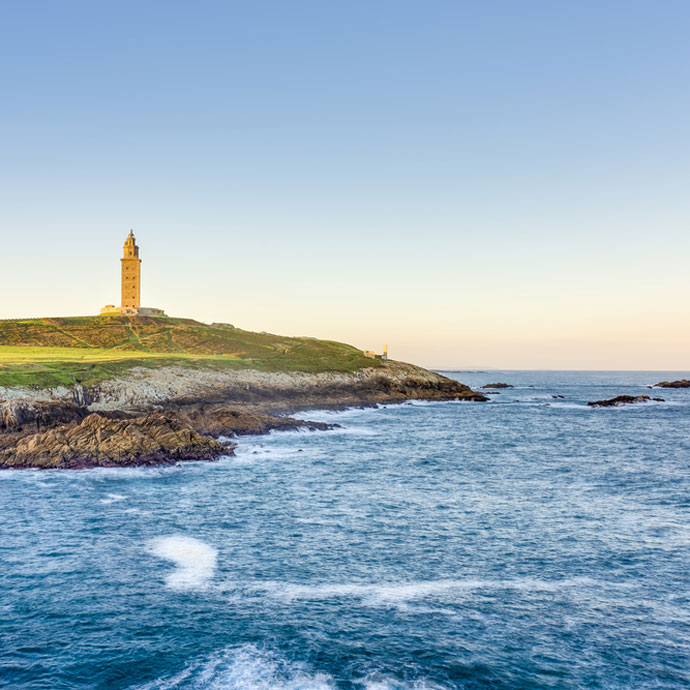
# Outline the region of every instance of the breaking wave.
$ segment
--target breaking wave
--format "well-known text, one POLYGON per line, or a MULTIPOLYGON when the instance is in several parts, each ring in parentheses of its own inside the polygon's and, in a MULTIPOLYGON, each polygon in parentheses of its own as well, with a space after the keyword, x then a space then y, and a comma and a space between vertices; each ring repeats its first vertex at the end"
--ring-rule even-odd
MULTIPOLYGON (((260 649, 253 645, 243 645, 239 647, 229 648, 192 663, 179 673, 138 686, 134 690, 336 690, 340 686, 330 674, 315 671, 304 663, 290 660, 275 652, 260 649)), ((423 679, 404 681, 377 674, 369 675, 349 681, 366 690, 444 690, 443 686, 429 683, 423 679)))
POLYGON ((168 588, 179 590, 185 590, 202 588, 213 577, 216 565, 217 555, 217 549, 195 538, 178 535, 156 538, 149 545, 149 549, 152 554, 166 560, 173 562, 177 567, 173 572, 167 575, 165 581, 168 588))
POLYGON ((100 500, 101 503, 106 505, 122 501, 127 499, 127 496, 120 494, 109 493, 106 497, 100 500))

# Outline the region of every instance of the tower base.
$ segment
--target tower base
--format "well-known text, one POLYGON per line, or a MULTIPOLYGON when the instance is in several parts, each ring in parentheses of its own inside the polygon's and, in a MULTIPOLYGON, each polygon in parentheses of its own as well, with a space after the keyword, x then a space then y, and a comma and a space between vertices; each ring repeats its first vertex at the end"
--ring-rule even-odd
POLYGON ((133 315, 148 316, 165 315, 163 309, 142 307, 137 308, 129 307, 117 307, 113 305, 107 305, 100 310, 100 315, 133 315))

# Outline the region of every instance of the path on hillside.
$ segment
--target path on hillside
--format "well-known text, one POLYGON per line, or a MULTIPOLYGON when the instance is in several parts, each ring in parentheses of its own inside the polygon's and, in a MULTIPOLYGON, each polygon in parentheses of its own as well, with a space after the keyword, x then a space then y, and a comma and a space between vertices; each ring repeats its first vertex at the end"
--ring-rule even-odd
POLYGON ((72 334, 60 328, 49 320, 47 319, 41 319, 41 322, 50 327, 57 332, 73 340, 84 347, 92 349, 96 347, 78 338, 72 334))

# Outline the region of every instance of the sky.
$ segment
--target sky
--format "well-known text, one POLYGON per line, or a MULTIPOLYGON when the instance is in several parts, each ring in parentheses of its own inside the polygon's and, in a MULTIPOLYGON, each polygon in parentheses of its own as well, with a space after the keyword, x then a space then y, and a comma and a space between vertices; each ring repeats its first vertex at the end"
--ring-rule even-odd
POLYGON ((119 303, 119 256, 131 227, 142 250, 142 305, 164 308, 169 315, 232 323, 240 328, 340 340, 378 351, 388 343, 391 357, 437 368, 690 369, 690 3, 684 1, 495 1, 321 0, 52 2, 4 0, 0 5, 0 318, 95 314, 105 303, 119 303))

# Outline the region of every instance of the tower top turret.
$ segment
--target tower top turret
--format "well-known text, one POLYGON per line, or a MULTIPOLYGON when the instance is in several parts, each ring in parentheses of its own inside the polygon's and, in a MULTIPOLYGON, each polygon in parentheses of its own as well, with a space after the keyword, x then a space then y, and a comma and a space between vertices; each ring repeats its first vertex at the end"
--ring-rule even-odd
POLYGON ((136 241, 132 230, 130 230, 129 234, 124 244, 124 251, 123 258, 128 259, 139 258, 139 248, 136 244, 136 241))

